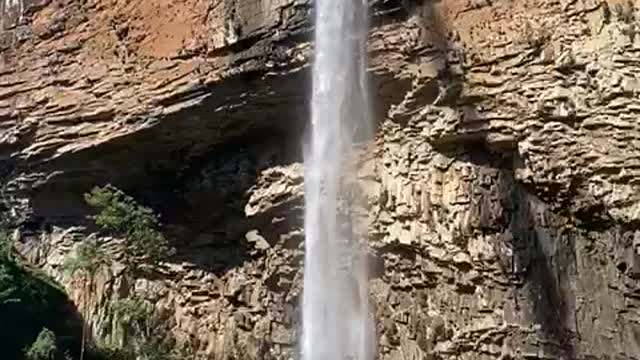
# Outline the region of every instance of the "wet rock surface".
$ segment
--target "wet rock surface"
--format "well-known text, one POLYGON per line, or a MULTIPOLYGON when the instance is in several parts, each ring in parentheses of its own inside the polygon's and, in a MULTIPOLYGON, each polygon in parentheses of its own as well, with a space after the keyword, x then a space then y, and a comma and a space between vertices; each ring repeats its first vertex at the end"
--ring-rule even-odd
MULTIPOLYGON (((303 170, 301 157, 307 113, 312 8, 309 1, 221 1, 9 0, 1 2, 0 67, 0 176, 3 207, 16 225, 18 244, 24 255, 64 282, 72 298, 87 308, 96 336, 115 336, 107 303, 135 292, 153 305, 175 347, 199 359, 287 359, 296 357, 303 254, 303 170), (95 289, 87 300, 81 286, 63 276, 61 265, 71 248, 93 231, 81 195, 92 187, 112 182, 162 214, 166 232, 179 249, 177 255, 150 275, 126 280, 118 263, 98 274, 95 289)), ((358 192, 369 206, 354 212, 355 223, 368 229, 371 249, 371 297, 377 323, 380 359, 636 359, 640 358, 640 246, 638 170, 638 69, 637 2, 615 1, 376 1, 370 41, 371 73, 379 124, 376 138, 361 160, 358 192)), ((117 239, 104 239, 107 248, 116 248, 117 239)))

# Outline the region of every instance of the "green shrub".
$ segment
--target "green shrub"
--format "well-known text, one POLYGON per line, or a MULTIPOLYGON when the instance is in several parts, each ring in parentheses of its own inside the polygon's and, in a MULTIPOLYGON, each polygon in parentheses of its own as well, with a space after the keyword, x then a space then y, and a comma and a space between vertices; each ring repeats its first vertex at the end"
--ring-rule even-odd
POLYGON ((113 236, 123 237, 125 241, 125 254, 129 260, 143 259, 155 263, 173 254, 173 250, 164 235, 159 231, 160 223, 157 217, 152 210, 139 204, 131 197, 111 185, 96 187, 90 192, 85 195, 86 203, 96 210, 97 214, 94 218, 96 224, 104 231, 113 236))
POLYGON ((56 337, 54 333, 50 330, 46 328, 43 328, 34 342, 25 352, 25 356, 27 360, 52 360, 55 358, 57 350, 56 341, 56 337))
POLYGON ((105 253, 101 250, 97 241, 92 239, 93 240, 88 240, 79 244, 74 255, 66 258, 63 267, 64 271, 69 275, 73 275, 80 271, 84 272, 88 277, 93 277, 100 268, 109 264, 109 259, 105 253))
MULTIPOLYGON (((86 203, 95 210, 96 214, 93 218, 96 224, 105 234, 123 239, 124 243, 123 252, 127 263, 133 266, 129 269, 135 269, 136 264, 142 261, 156 263, 173 254, 173 250, 168 241, 160 230, 161 225, 157 217, 150 208, 140 205, 131 197, 111 185, 96 187, 84 196, 86 203)), ((100 344, 100 338, 95 351, 99 357, 111 360, 156 359, 153 349, 157 349, 154 330, 148 324, 153 312, 153 307, 136 297, 118 300, 111 304, 111 312, 124 328, 126 345, 123 349, 110 343, 100 344)), ((72 274, 80 272, 84 275, 85 291, 92 292, 93 277, 101 267, 109 264, 110 259, 95 239, 87 239, 78 246, 74 256, 67 259, 64 264, 65 272, 72 274)), ((85 331, 83 330, 81 354, 85 353, 85 331)))

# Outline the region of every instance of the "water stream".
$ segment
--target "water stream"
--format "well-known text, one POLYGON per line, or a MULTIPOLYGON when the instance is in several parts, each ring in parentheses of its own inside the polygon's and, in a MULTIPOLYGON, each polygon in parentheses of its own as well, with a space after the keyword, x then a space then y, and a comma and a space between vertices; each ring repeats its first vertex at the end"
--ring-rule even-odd
POLYGON ((304 360, 373 360, 373 335, 368 306, 367 264, 360 245, 364 239, 349 229, 349 219, 344 214, 344 203, 349 200, 344 191, 343 179, 354 179, 355 173, 348 160, 354 155, 355 142, 366 139, 369 134, 370 120, 366 75, 366 41, 368 30, 368 11, 367 0, 316 0, 315 58, 313 70, 312 119, 311 141, 305 155, 305 264, 304 275, 302 356, 304 360))

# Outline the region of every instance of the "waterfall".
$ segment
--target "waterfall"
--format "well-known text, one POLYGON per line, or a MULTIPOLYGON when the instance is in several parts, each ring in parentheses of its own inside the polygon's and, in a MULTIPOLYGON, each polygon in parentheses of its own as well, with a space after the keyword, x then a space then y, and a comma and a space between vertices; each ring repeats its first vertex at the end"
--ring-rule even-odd
POLYGON ((373 334, 368 305, 368 282, 366 258, 360 244, 366 242, 362 235, 349 230, 349 218, 339 205, 346 202, 343 179, 355 179, 354 167, 348 164, 355 153, 355 141, 366 140, 370 133, 370 116, 366 75, 366 42, 368 30, 368 11, 367 0, 316 0, 315 57, 313 69, 312 118, 311 142, 305 152, 305 258, 303 300, 302 356, 304 360, 370 360, 374 358, 373 334))

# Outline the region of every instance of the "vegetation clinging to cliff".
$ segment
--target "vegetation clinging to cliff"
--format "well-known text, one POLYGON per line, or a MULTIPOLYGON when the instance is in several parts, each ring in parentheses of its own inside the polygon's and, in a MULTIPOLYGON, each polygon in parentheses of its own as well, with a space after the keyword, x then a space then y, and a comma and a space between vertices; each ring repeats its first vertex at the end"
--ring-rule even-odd
MULTIPOLYGON (((92 218, 104 234, 122 240, 121 247, 116 252, 121 251, 124 256, 124 262, 128 265, 121 275, 125 277, 133 276, 133 272, 141 262, 155 264, 173 254, 174 250, 160 230, 161 226, 157 216, 150 208, 140 205, 130 196, 110 184, 103 187, 95 187, 85 195, 85 201, 97 212, 92 218)), ((171 352, 164 343, 164 339, 151 324, 153 320, 153 307, 142 299, 135 297, 118 299, 110 304, 110 311, 123 330, 121 343, 115 344, 112 339, 94 339, 96 344, 87 344, 95 347, 98 357, 113 360, 121 359, 126 360, 132 359, 153 360, 170 358, 171 352)), ((108 243, 92 235, 77 246, 72 256, 68 257, 64 265, 66 272, 71 275, 78 275, 82 277, 85 293, 94 293, 94 277, 101 271, 110 271, 114 258, 109 253, 110 249, 103 247, 108 243)), ((89 325, 83 331, 83 338, 80 353, 82 359, 85 352, 85 341, 89 325)))
POLYGON ((133 198, 111 185, 96 187, 90 192, 84 195, 86 202, 98 212, 94 219, 96 224, 104 231, 112 235, 123 237, 125 241, 125 254, 129 260, 140 259, 155 263, 171 255, 173 250, 165 236, 159 231, 160 223, 157 217, 151 209, 137 203, 133 198))
POLYGON ((54 360, 57 352, 56 337, 55 333, 47 328, 43 328, 34 342, 26 351, 26 360, 54 360))

